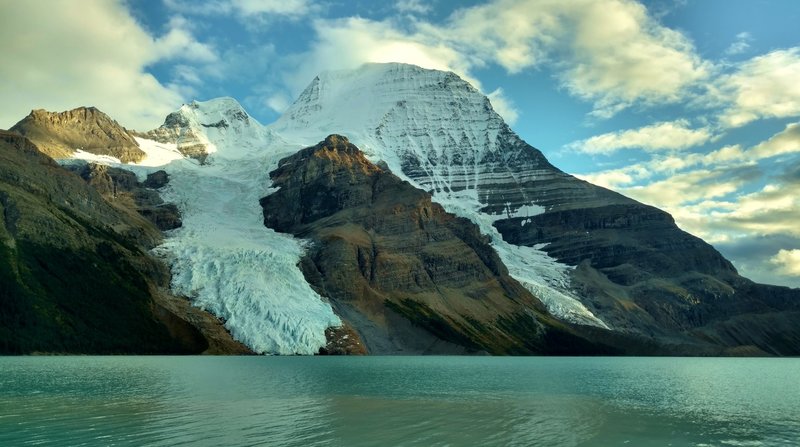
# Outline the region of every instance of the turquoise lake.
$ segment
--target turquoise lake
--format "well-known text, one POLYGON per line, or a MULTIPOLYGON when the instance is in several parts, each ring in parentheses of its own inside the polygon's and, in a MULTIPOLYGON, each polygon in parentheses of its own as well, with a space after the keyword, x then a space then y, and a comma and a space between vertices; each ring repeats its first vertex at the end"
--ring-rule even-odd
POLYGON ((472 357, 0 357, 0 445, 109 446, 162 446, 185 445, 216 446, 717 446, 800 446, 800 359, 472 357))

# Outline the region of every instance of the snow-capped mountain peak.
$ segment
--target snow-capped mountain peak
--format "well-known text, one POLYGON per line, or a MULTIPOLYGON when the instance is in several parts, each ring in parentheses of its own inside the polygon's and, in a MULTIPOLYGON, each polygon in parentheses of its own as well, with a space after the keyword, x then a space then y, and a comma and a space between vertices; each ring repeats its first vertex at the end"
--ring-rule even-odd
POLYGON ((481 227, 482 232, 492 237, 494 245, 515 278, 541 298, 554 314, 578 322, 606 326, 568 291, 568 266, 556 262, 540 249, 525 246, 526 256, 519 256, 521 248, 507 243, 493 225, 496 220, 533 216, 566 204, 581 206, 583 200, 593 200, 592 193, 572 186, 574 179, 552 166, 539 151, 522 141, 494 110, 488 98, 454 73, 428 69, 406 64, 390 63, 386 64, 366 64, 356 69, 327 72, 317 76, 279 120, 268 127, 287 140, 310 146, 332 133, 344 134, 374 162, 383 161, 396 174, 420 188, 433 193, 433 198, 451 212, 470 219, 481 227), (563 194, 570 194, 570 200, 564 200, 563 194))
POLYGON ((268 139, 268 133, 259 122, 249 115, 235 99, 228 97, 222 97, 204 101, 194 101, 183 105, 176 111, 167 116, 163 125, 143 135, 148 138, 164 143, 175 143, 179 152, 205 163, 207 157, 214 153, 213 158, 224 158, 233 159, 241 157, 252 151, 263 148, 263 142, 268 139))
POLYGON ((208 128, 244 128, 252 125, 259 126, 261 125, 251 117, 235 99, 228 97, 221 97, 202 102, 195 100, 188 104, 184 104, 177 112, 188 119, 196 122, 202 126, 208 128))

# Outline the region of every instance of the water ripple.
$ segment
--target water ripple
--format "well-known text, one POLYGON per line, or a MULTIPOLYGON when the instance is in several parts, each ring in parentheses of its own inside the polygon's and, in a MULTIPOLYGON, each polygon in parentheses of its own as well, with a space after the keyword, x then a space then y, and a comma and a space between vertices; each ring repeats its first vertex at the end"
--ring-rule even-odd
POLYGON ((322 446, 577 446, 784 446, 795 445, 800 436, 800 359, 664 359, 396 357, 381 358, 149 357, 56 357, 52 358, 0 358, 0 445, 91 446, 101 445, 136 446, 208 445, 301 447, 322 446))

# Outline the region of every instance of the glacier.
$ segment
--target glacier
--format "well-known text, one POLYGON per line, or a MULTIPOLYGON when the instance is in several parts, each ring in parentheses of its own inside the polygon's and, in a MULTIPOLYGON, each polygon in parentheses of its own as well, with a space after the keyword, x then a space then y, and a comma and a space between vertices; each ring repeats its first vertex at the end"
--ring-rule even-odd
POLYGON ((265 227, 259 199, 269 193, 269 172, 276 168, 280 159, 297 151, 300 147, 287 144, 265 129, 233 100, 225 98, 183 106, 180 111, 198 135, 204 135, 212 148, 204 164, 186 158, 165 166, 171 180, 162 195, 166 201, 175 203, 182 212, 183 227, 174 230, 157 250, 171 261, 173 291, 191 298, 194 304, 220 317, 235 338, 258 353, 292 354, 313 354, 326 344, 325 329, 342 324, 328 302, 310 288, 297 266, 304 251, 303 242, 265 227), (224 127, 204 127, 203 125, 222 121, 228 124, 224 127))
POLYGON ((281 354, 315 354, 326 344, 325 329, 342 325, 328 302, 308 285, 297 265, 305 250, 303 242, 288 235, 278 233, 264 226, 259 199, 269 193, 269 172, 276 167, 280 159, 297 151, 300 147, 286 143, 248 115, 234 99, 223 98, 183 105, 179 111, 194 134, 207 143, 209 156, 201 163, 180 153, 176 144, 136 138, 147 156, 137 164, 120 164, 118 160, 96 159, 90 160, 116 165, 135 172, 141 178, 158 169, 164 169, 170 176, 170 182, 160 191, 164 200, 176 204, 182 215, 183 227, 168 232, 164 242, 154 249, 154 253, 166 259, 172 269, 172 293, 188 297, 193 304, 219 317, 233 337, 258 353, 281 354), (226 126, 210 127, 203 125, 225 121, 226 126))

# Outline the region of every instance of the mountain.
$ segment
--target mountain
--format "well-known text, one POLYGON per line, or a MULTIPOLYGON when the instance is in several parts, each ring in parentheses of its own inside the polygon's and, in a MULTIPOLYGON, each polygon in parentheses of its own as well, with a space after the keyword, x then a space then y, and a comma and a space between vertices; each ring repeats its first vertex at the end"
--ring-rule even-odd
MULTIPOLYGON (((520 139, 494 111, 488 98, 454 74, 401 64, 368 64, 358 69, 319 74, 278 121, 263 127, 230 97, 191 103, 170 114, 159 129, 132 134, 144 156, 137 164, 85 152, 74 152, 70 158, 93 158, 108 166, 60 161, 91 185, 94 196, 123 215, 93 214, 91 225, 111 225, 115 233, 135 220, 142 263, 167 262, 171 274, 156 275, 156 284, 167 286, 197 313, 217 315, 231 335, 256 353, 296 354, 333 353, 605 353, 691 355, 800 355, 800 290, 761 285, 743 278, 712 246, 678 228, 669 214, 559 171, 539 151, 520 139), (162 240, 153 222, 166 231, 162 240)), ((66 208, 87 204, 78 189, 61 191, 66 208)), ((36 234, 56 240, 63 227, 38 227, 36 234)), ((35 181, 13 176, 14 168, 7 169, 9 188, 35 181)), ((185 309, 171 312, 186 323, 195 321, 185 309)), ((44 197, 62 197, 36 185, 44 197)), ((90 132, 75 138, 102 140, 90 132)), ((55 139, 60 131, 54 128, 45 137, 55 139)))
POLYGON ((148 249, 160 243, 162 235, 154 226, 128 206, 120 190, 117 201, 108 201, 93 187, 57 164, 28 139, 16 133, 0 131, 0 255, 0 353, 62 352, 103 354, 154 353, 248 352, 230 338, 213 318, 163 291, 170 276, 165 266, 147 254, 148 249))
POLYGON ((610 328, 614 331, 654 338, 688 352, 707 352, 709 338, 713 345, 790 355, 799 351, 797 330, 783 331, 797 322, 800 291, 755 284, 739 276, 731 264, 711 246, 678 228, 669 214, 569 175, 552 166, 538 150, 521 140, 492 109, 490 100, 454 74, 401 64, 368 64, 356 70, 325 73, 316 78, 271 129, 288 139, 311 145, 333 130, 346 135, 374 161, 384 161, 393 173, 430 193, 445 209, 480 224, 483 232, 493 237, 493 245, 513 276, 541 299, 553 314, 572 322, 610 328), (747 326, 731 322, 748 320, 747 326))
POLYGON ((81 107, 60 113, 49 112, 38 108, 8 130, 26 136, 44 153, 54 158, 67 158, 79 151, 114 157, 124 162, 138 162, 146 156, 129 132, 104 113, 93 107, 81 107))
POLYGON ((277 191, 263 198, 264 223, 272 229, 314 241, 299 263, 306 279, 314 288, 331 300, 338 314, 356 328, 369 353, 458 353, 481 351, 498 354, 568 353, 575 354, 615 352, 610 348, 597 345, 577 335, 568 327, 549 316, 541 302, 508 275, 508 271, 474 223, 446 212, 425 192, 370 162, 343 136, 331 135, 318 144, 281 160, 277 169, 270 174, 277 191))

